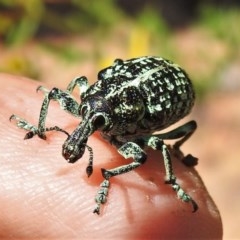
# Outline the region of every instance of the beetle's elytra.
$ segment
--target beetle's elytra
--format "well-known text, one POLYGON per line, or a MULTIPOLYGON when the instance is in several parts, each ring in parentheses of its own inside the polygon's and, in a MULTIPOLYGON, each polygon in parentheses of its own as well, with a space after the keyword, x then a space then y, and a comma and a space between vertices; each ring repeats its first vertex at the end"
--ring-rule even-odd
POLYGON ((172 146, 177 150, 191 136, 197 126, 195 121, 191 121, 171 131, 160 134, 154 134, 155 131, 161 130, 176 122, 188 114, 191 110, 194 103, 195 96, 192 84, 185 71, 176 64, 168 60, 158 57, 147 56, 138 58, 130 59, 125 61, 118 59, 114 61, 113 65, 102 70, 98 74, 98 80, 93 85, 89 86, 86 77, 79 77, 71 81, 65 92, 55 87, 50 91, 42 87, 37 88, 46 94, 41 108, 38 126, 33 126, 25 120, 13 114, 10 119, 15 119, 18 127, 28 131, 24 139, 32 138, 35 134, 44 139, 46 139, 45 132, 54 130, 64 132, 68 136, 62 147, 62 155, 68 162, 73 163, 82 157, 86 147, 90 153, 89 163, 86 170, 89 177, 92 173, 93 169, 93 152, 91 147, 87 145, 88 139, 94 131, 100 131, 105 139, 115 146, 120 154, 125 158, 132 158, 134 162, 112 169, 102 169, 102 173, 104 180, 101 184, 95 199, 97 205, 93 212, 99 214, 100 210, 100 206, 106 202, 111 177, 128 172, 142 165, 147 160, 147 155, 144 150, 144 146, 148 146, 154 149, 162 151, 166 172, 166 182, 171 185, 176 192, 178 197, 186 202, 192 202, 194 212, 198 207, 194 200, 186 193, 176 181, 176 178, 173 172, 169 150, 162 140, 169 139, 180 139, 172 146), (81 117, 81 121, 71 135, 57 126, 46 128, 45 123, 49 102, 52 100, 58 101, 62 109, 77 117, 81 117), (71 94, 76 85, 80 90, 80 95, 81 103, 79 104, 71 94))

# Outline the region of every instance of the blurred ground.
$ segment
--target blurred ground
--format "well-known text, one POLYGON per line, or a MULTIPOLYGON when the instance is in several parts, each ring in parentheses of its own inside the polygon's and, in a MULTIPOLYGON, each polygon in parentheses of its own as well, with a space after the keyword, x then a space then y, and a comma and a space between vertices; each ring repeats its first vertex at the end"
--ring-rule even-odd
POLYGON ((223 31, 217 28, 229 21, 215 16, 216 23, 212 20, 211 24, 220 23, 214 26, 215 33, 200 27, 178 29, 174 34, 170 34, 162 28, 158 31, 165 33, 156 36, 157 41, 154 40, 151 30, 134 24, 130 21, 122 22, 108 36, 105 32, 101 39, 98 34, 85 34, 81 36, 73 36, 61 37, 53 36, 38 40, 30 40, 27 44, 8 46, 0 43, 0 71, 27 76, 40 80, 42 85, 53 86, 65 88, 71 79, 79 75, 86 75, 91 83, 96 81, 97 72, 104 67, 108 66, 116 58, 127 58, 145 55, 156 55, 166 57, 179 63, 189 74, 192 78, 198 94, 197 102, 190 118, 197 120, 199 126, 196 132, 183 147, 184 152, 191 153, 200 159, 197 169, 202 177, 211 195, 219 208, 222 217, 224 229, 224 239, 240 239, 239 223, 240 219, 240 144, 240 59, 239 44, 240 34, 230 34, 237 22, 235 18, 239 13, 230 17, 233 28, 224 27, 223 31), (215 36, 216 32, 223 35, 222 39, 215 36))

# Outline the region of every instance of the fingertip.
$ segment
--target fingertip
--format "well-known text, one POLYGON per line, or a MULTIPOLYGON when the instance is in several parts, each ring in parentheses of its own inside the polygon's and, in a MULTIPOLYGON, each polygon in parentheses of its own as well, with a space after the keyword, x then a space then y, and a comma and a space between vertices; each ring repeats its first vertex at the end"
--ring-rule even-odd
MULTIPOLYGON (((210 236, 214 238, 221 238, 222 234, 222 225, 220 216, 216 206, 209 195, 200 177, 194 168, 187 166, 179 159, 172 156, 173 168, 177 177, 177 181, 190 196, 194 199, 188 203, 184 202, 177 198, 177 194, 172 190, 171 185, 164 183, 165 170, 162 157, 160 152, 149 150, 147 162, 137 169, 128 173, 111 178, 111 184, 107 203, 102 208, 104 213, 113 220, 114 214, 118 215, 117 220, 119 225, 130 231, 129 227, 124 224, 124 222, 133 222, 141 235, 146 236, 151 233, 155 240, 160 237, 164 237, 193 238, 197 236, 202 238, 210 236), (145 228, 139 227, 145 222, 145 228), (170 227, 174 225, 174 232, 170 227), (158 227, 163 226, 164 230, 158 227)), ((102 167, 107 169, 120 166, 133 160, 123 159, 111 145, 103 143, 97 137, 96 141, 97 151, 106 153, 107 157, 96 152, 96 162, 98 158, 102 159, 98 171, 102 167)))
MULTIPOLYGON (((215 205, 194 168, 186 167, 181 161, 172 156, 173 168, 179 183, 200 207, 192 214, 191 204, 180 201, 170 185, 164 183, 165 170, 161 152, 148 150, 148 158, 145 164, 133 171, 112 178, 107 203, 102 206, 100 217, 93 220, 94 216, 91 211, 95 204, 93 196, 97 193, 100 184, 104 179, 100 168, 111 169, 129 163, 133 159, 124 159, 113 146, 100 137, 100 133, 95 133, 89 139, 89 146, 93 147, 94 165, 94 171, 91 178, 86 177, 83 181, 78 179, 84 174, 79 174, 81 168, 88 161, 89 157, 86 153, 78 166, 71 166, 71 170, 62 176, 55 174, 58 168, 70 168, 57 163, 56 158, 62 159, 59 153, 63 138, 58 142, 59 137, 54 138, 59 144, 52 147, 34 139, 37 143, 30 143, 21 149, 19 141, 15 141, 13 153, 16 153, 16 149, 23 154, 11 159, 5 159, 14 166, 20 156, 22 163, 17 172, 22 172, 28 181, 23 182, 35 183, 36 187, 45 185, 47 190, 53 181, 55 186, 48 191, 42 193, 42 201, 47 204, 50 199, 53 204, 62 204, 66 207, 57 210, 55 214, 65 213, 59 217, 63 219, 69 214, 68 218, 70 223, 74 214, 76 223, 74 226, 82 231, 86 231, 89 237, 102 234, 102 229, 109 229, 108 237, 117 236, 123 239, 140 239, 144 237, 153 239, 182 238, 197 238, 204 237, 221 239, 222 233, 222 227, 220 215, 215 205), (78 214, 75 209, 80 209, 78 214), (82 223, 82 218, 87 222, 82 223), (90 223, 95 222, 95 227, 90 223), (81 224, 85 224, 83 230, 81 224), (23 169, 28 169, 27 173, 23 169), (94 233, 91 229, 96 229, 94 233), (69 198, 70 194, 74 197, 69 198), (90 217, 85 219, 86 215, 90 217)), ((11 111, 24 116, 25 110, 17 107, 18 105, 14 101, 24 101, 27 109, 31 109, 31 118, 33 109, 41 105, 42 97, 35 96, 34 90, 36 83, 25 80, 19 82, 17 78, 10 78, 14 80, 9 84, 14 84, 14 89, 8 88, 4 100, 11 111), (19 93, 18 100, 7 97, 16 93, 17 88, 19 93), (24 83, 26 83, 25 90, 21 90, 24 83)), ((62 121, 58 112, 54 111, 49 116, 49 120, 62 121)), ((37 108, 34 117, 38 117, 39 112, 37 108)), ((36 210, 39 205, 36 198, 36 210)), ((14 144, 11 139, 11 147, 14 144)), ((18 130, 20 136, 22 132, 18 130)), ((194 210, 197 207, 193 205, 194 210)), ((74 124, 78 123, 74 120, 74 124)))

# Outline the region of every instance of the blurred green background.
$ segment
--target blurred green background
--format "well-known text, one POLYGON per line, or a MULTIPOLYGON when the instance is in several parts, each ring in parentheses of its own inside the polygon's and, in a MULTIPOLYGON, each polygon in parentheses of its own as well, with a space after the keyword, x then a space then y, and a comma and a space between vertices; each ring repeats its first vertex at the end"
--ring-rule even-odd
POLYGON ((228 83, 220 81, 220 76, 226 71, 230 64, 239 63, 240 43, 240 32, 239 28, 240 16, 238 6, 230 1, 192 1, 188 0, 172 1, 157 1, 135 0, 131 1, 123 0, 93 0, 89 1, 77 0, 0 0, 0 30, 1 50, 0 71, 26 75, 35 79, 47 81, 47 77, 44 73, 44 57, 54 58, 58 61, 65 61, 66 69, 70 66, 76 65, 80 66, 81 62, 92 61, 97 68, 95 72, 102 67, 111 64, 112 60, 117 57, 127 58, 144 55, 159 55, 174 60, 187 69, 190 75, 194 79, 197 91, 201 98, 208 91, 212 91, 219 87, 235 87, 236 82, 228 83))
POLYGON ((48 85, 64 88, 71 79, 78 75, 86 75, 92 83, 96 80, 97 72, 102 68, 110 65, 115 58, 120 58, 124 59, 146 55, 153 55, 165 57, 178 63, 188 72, 194 83, 197 94, 197 103, 192 115, 199 122, 199 129, 186 148, 200 158, 198 169, 210 192, 217 204, 223 218, 225 239, 240 238, 239 224, 240 220, 240 179, 238 171, 240 167, 240 152, 239 147, 240 123, 240 1, 214 0, 167 0, 88 0, 0 0, 0 71, 29 77, 43 82, 48 85))

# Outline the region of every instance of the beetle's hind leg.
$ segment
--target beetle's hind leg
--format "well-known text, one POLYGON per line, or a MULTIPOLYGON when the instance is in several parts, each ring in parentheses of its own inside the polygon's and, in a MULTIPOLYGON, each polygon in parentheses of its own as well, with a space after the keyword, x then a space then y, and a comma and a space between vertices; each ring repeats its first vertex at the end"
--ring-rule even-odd
POLYGON ((177 127, 177 128, 165 133, 153 135, 161 139, 170 139, 168 140, 177 139, 181 139, 177 141, 176 141, 174 145, 173 146, 174 153, 177 157, 182 158, 182 162, 187 166, 191 167, 197 165, 197 161, 199 160, 190 154, 183 156, 183 154, 180 149, 180 148, 184 142, 188 140, 195 131, 197 127, 197 123, 193 120, 186 123, 181 126, 177 127))
POLYGON ((189 202, 192 204, 193 208, 193 212, 197 211, 198 207, 197 203, 193 200, 191 196, 186 193, 182 188, 176 181, 176 178, 173 172, 172 163, 169 151, 166 145, 164 144, 163 140, 155 136, 152 136, 145 138, 145 144, 155 150, 159 150, 161 151, 163 156, 166 174, 166 183, 171 185, 174 191, 176 191, 178 198, 185 202, 189 202))
MULTIPOLYGON (((184 142, 185 142, 190 138, 197 128, 197 123, 194 121, 190 121, 185 124, 174 130, 177 132, 182 132, 184 136, 173 145, 173 150, 174 150, 176 155, 180 154, 179 153, 183 155, 180 149, 180 148, 184 142)), ((198 161, 198 159, 190 154, 188 154, 182 158, 182 161, 186 166, 191 167, 197 165, 198 161)))
POLYGON ((196 121, 192 120, 173 130, 176 133, 174 134, 180 136, 175 138, 182 138, 176 142, 173 146, 175 149, 179 149, 182 144, 190 138, 193 133, 194 133, 197 128, 197 124, 196 121))

